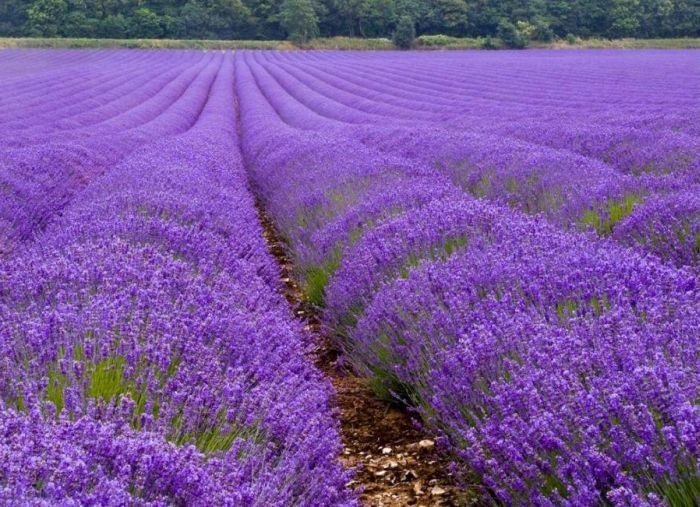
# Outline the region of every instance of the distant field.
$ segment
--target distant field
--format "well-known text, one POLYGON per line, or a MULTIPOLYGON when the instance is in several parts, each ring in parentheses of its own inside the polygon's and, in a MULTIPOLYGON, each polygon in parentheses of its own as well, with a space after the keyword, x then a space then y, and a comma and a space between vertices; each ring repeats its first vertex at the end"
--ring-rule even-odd
MULTIPOLYGON (((125 47, 200 47, 218 50, 138 51, 123 49, 65 49, 7 49, 0 55, 0 505, 196 505, 351 507, 366 505, 481 505, 690 507, 700 498, 700 107, 700 53, 691 49, 480 51, 224 51, 217 48, 252 48, 257 42, 117 41, 125 47), (410 416, 421 419, 420 433, 409 434, 410 416), (391 496, 392 502, 364 501, 366 494, 391 496)), ((420 39, 422 45, 455 47, 458 41, 437 35, 420 39)), ((337 47, 351 48, 356 39, 332 39, 337 47)), ((288 43, 260 43, 286 50, 288 43)))
MULTIPOLYGON (((79 38, 0 38, 0 48, 130 48, 159 49, 260 49, 295 50, 300 48, 288 41, 264 40, 186 40, 164 39, 101 39, 79 38)), ((700 48, 700 38, 680 38, 678 39, 592 39, 578 40, 572 44, 562 40, 549 43, 531 42, 529 48, 545 49, 590 48, 643 49, 662 48, 677 49, 700 48)), ((333 50, 390 50, 395 48, 390 39, 380 38, 368 38, 335 37, 313 39, 304 49, 333 50)), ((484 49, 484 38, 460 38, 438 35, 417 37, 416 42, 416 49, 428 50, 451 49, 484 49)), ((490 43, 497 49, 504 47, 502 41, 493 38, 490 43)))

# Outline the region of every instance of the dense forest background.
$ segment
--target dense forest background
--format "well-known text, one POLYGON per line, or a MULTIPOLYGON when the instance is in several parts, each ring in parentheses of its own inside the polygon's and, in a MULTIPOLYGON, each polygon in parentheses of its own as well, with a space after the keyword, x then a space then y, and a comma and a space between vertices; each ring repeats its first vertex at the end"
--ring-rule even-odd
POLYGON ((400 22, 412 24, 416 34, 442 34, 461 37, 482 37, 499 36, 507 32, 534 40, 550 40, 556 37, 697 37, 700 33, 700 1, 696 0, 0 0, 0 36, 131 38, 226 39, 256 39, 309 38, 317 36, 391 37, 400 22))

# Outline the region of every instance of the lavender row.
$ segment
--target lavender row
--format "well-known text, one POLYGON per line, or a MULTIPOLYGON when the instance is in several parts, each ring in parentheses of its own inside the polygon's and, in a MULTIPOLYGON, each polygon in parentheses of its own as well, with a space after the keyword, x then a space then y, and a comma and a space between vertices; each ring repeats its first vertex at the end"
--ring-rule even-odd
MULTIPOLYGON (((59 52, 50 57, 45 54, 46 68, 40 71, 24 74, 13 80, 4 75, 2 100, 3 108, 0 117, 3 122, 24 119, 26 111, 50 113, 56 102, 71 98, 75 105, 87 98, 100 98, 100 91, 108 90, 111 84, 145 70, 155 70, 166 63, 155 54, 146 52, 132 56, 126 52, 116 53, 111 57, 107 57, 103 54, 95 53, 91 55, 80 52, 75 62, 66 62, 59 52), (114 66, 120 66, 124 72, 114 73, 114 66)), ((200 59, 200 55, 190 53, 171 57, 169 64, 191 64, 200 59)), ((5 69, 12 64, 7 61, 7 53, 0 54, 5 69)), ((25 61, 25 68, 31 69, 31 64, 25 61)), ((56 112, 57 118, 62 115, 60 108, 56 112)))
MULTIPOLYGON (((167 85, 152 90, 153 96, 129 109, 130 102, 126 99, 121 114, 105 111, 104 121, 85 130, 82 135, 44 136, 45 142, 30 143, 26 146, 9 147, 0 154, 0 191, 3 196, 0 206, 0 218, 3 248, 6 252, 16 243, 27 239, 40 230, 74 197, 77 192, 111 165, 116 163, 139 146, 187 130, 196 118, 197 113, 205 103, 209 87, 221 63, 219 56, 188 68, 167 85)), ((84 108, 91 108, 88 102, 84 108)))
MULTIPOLYGON (((421 165, 436 166, 467 192, 531 213, 544 213, 550 220, 567 228, 590 228, 602 235, 610 235, 619 222, 632 213, 631 221, 639 220, 636 208, 646 199, 656 196, 673 195, 689 186, 697 188, 700 164, 698 138, 670 131, 655 132, 647 125, 607 127, 587 123, 572 130, 569 118, 543 124, 524 119, 515 122, 513 117, 497 118, 479 132, 472 128, 463 128, 464 120, 450 126, 436 120, 414 122, 419 126, 410 126, 403 119, 392 121, 382 110, 390 106, 380 102, 372 113, 372 101, 361 99, 337 102, 339 96, 348 85, 339 78, 319 90, 307 63, 296 70, 286 58, 278 57, 279 65, 255 62, 269 58, 245 56, 261 90, 285 121, 298 128, 343 130, 345 136, 393 156, 416 161, 421 165), (610 133, 611 128, 623 137, 610 133)), ((694 228, 698 221, 696 214, 681 202, 677 205, 673 227, 679 234, 666 236, 675 246, 664 250, 656 247, 653 238, 637 242, 620 234, 614 236, 629 245, 642 248, 678 265, 695 264, 700 253, 694 244, 700 237, 685 234, 683 230, 694 228)))
POLYGON ((377 129, 366 136, 383 149, 430 164, 434 164, 469 194, 531 214, 542 214, 552 222, 569 229, 590 229, 602 236, 611 236, 630 246, 636 246, 674 264, 696 266, 700 259, 699 236, 694 232, 700 224, 700 218, 689 200, 683 199, 675 200, 679 195, 697 194, 700 190, 699 171, 687 168, 669 174, 632 176, 618 173, 606 165, 570 152, 547 148, 538 149, 527 143, 491 135, 453 134, 438 128, 422 129, 419 135, 409 129, 377 129), (647 200, 675 201, 673 214, 664 212, 670 232, 663 241, 671 244, 664 248, 650 232, 656 222, 651 222, 641 231, 649 231, 649 237, 633 238, 623 232, 629 225, 644 219, 647 200))
MULTIPOLYGON (((411 66, 402 65, 400 57, 386 58, 378 65, 352 66, 340 58, 319 65, 314 61, 291 66, 288 60, 304 60, 298 57, 278 57, 267 68, 275 77, 298 93, 309 98, 308 104, 319 103, 312 98, 321 95, 352 109, 360 109, 369 122, 377 122, 377 115, 394 119, 432 120, 463 130, 492 130, 502 135, 521 135, 534 142, 572 149, 586 155, 613 162, 620 162, 619 168, 626 171, 650 170, 650 151, 667 149, 666 159, 675 152, 691 157, 695 153, 682 143, 696 142, 691 131, 697 111, 697 102, 692 89, 682 93, 663 85, 651 87, 651 76, 645 76, 643 88, 629 78, 622 84, 607 87, 598 66, 620 65, 630 72, 640 72, 631 58, 621 58, 591 67, 588 59, 577 57, 565 59, 565 65, 546 57, 529 61, 530 68, 522 68, 522 76, 492 74, 496 63, 513 64, 505 57, 495 57, 485 61, 472 54, 468 65, 457 63, 454 70, 439 62, 421 66, 419 57, 412 57, 411 66), (569 79, 566 87, 557 87, 562 70, 571 74, 574 61, 586 71, 599 74, 597 81, 569 79), (449 92, 446 98, 430 85, 441 80, 449 92), (555 68, 544 78, 533 73, 533 69, 541 70, 545 64, 555 68), (634 160, 633 155, 642 147, 648 160, 634 160), (573 119, 582 113, 586 114, 586 125, 581 126, 573 119), (459 93, 460 85, 475 78, 479 80, 459 93), (420 71, 435 75, 429 82, 421 77, 420 71), (622 113, 625 103, 630 103, 630 112, 622 113), (519 85, 516 95, 508 88, 519 85), (615 113, 609 111, 610 102, 615 104, 615 113), (662 134, 662 139, 656 138, 649 133, 662 134), (597 94, 590 97, 595 85, 597 94), (293 87, 294 80, 303 85, 293 87), (592 124, 597 130, 588 129, 592 124)), ((694 72, 687 55, 671 54, 671 62, 687 74, 694 72)), ((678 71, 671 66, 667 80, 679 79, 678 71)), ((665 159, 658 153, 657 167, 663 170, 665 159)), ((260 60, 274 60, 260 55, 260 60)))
MULTIPOLYGON (((503 53, 496 55, 466 54, 414 55, 370 56, 361 61, 356 55, 331 55, 312 58, 308 54, 268 53, 258 56, 258 60, 285 63, 308 70, 317 77, 349 93, 364 95, 371 93, 392 104, 444 114, 447 125, 469 127, 461 118, 480 120, 487 118, 493 121, 512 120, 552 120, 564 118, 572 122, 585 112, 587 124, 592 122, 604 126, 638 127, 656 131, 673 130, 690 134, 699 132, 693 118, 697 108, 696 87, 672 87, 678 79, 688 79, 691 83, 698 73, 692 52, 665 52, 641 51, 631 55, 625 52, 600 52, 582 51, 565 53, 558 56, 551 53, 535 53, 524 56, 503 53)), ((475 124, 471 128, 489 127, 475 124)))
MULTIPOLYGON (((411 127, 360 101, 353 114, 349 103, 336 104, 331 90, 312 101, 303 79, 307 71, 289 71, 295 60, 317 60, 334 65, 335 57, 317 54, 287 58, 240 55, 237 61, 237 87, 241 108, 242 148, 257 191, 285 234, 310 300, 322 306, 325 324, 355 369, 368 377, 378 394, 415 406, 426 424, 442 435, 443 448, 454 456, 459 474, 479 473, 493 498, 507 504, 566 505, 658 505, 689 502, 697 495, 700 419, 698 411, 700 296, 696 273, 626 249, 613 240, 569 227, 587 219, 597 231, 623 242, 635 242, 681 264, 694 264, 695 190, 687 187, 685 166, 678 176, 631 176, 595 159, 563 150, 427 122, 411 127), (478 167, 434 164, 436 157, 455 152, 478 167), (461 177, 473 175, 481 190, 465 193, 461 177), (670 239, 666 254, 649 247, 658 244, 670 239), (679 227, 686 235, 675 244, 679 227)), ((363 70, 372 56, 336 56, 363 70)))
POLYGON ((0 502, 163 505, 355 505, 355 500, 344 487, 349 478, 337 461, 341 445, 330 402, 332 388, 309 362, 302 328, 292 317, 280 290, 276 263, 268 253, 238 150, 233 91, 233 56, 220 56, 207 79, 194 82, 188 89, 204 94, 204 102, 186 101, 179 110, 190 126, 142 146, 90 182, 40 236, 0 264, 0 348, 3 360, 0 376, 0 502))
MULTIPOLYGON (((696 101, 687 94, 674 101, 668 99, 669 88, 657 90, 655 96, 647 98, 645 114, 654 116, 634 121, 640 114, 615 117, 609 113, 598 113, 588 110, 586 103, 573 102, 572 97, 564 96, 560 102, 568 107, 559 106, 551 99, 537 98, 533 105, 521 106, 514 97, 488 96, 508 86, 503 79, 490 84, 496 87, 485 91, 484 86, 471 90, 472 96, 458 96, 441 107, 433 91, 417 93, 421 100, 394 97, 392 106, 392 90, 403 85, 405 81, 396 79, 395 74, 384 83, 374 74, 366 76, 351 73, 345 74, 337 63, 316 68, 310 65, 300 65, 298 69, 279 58, 279 65, 266 65, 267 69, 287 90, 291 90, 297 99, 313 107, 318 107, 318 96, 338 102, 335 110, 354 109, 354 114, 344 114, 342 118, 351 122, 365 121, 375 123, 383 118, 392 120, 410 118, 413 123, 423 115, 429 115, 423 120, 432 120, 463 130, 490 130, 502 135, 516 135, 525 137, 532 142, 570 149, 613 163, 622 171, 669 170, 670 163, 682 164, 684 156, 696 159, 697 138, 675 131, 693 124, 693 111, 696 101), (587 125, 571 128, 571 113, 581 114, 582 111, 598 117, 597 121, 587 117, 587 125), (506 110, 492 111, 489 106, 499 99, 498 104, 507 103, 506 110), (660 102, 665 109, 663 115, 648 105, 660 102), (397 107, 404 110, 391 118, 391 111, 397 107), (483 126, 484 119, 497 124, 483 126), (484 97, 490 97, 484 104, 478 104, 484 97), (664 118, 671 122, 662 128, 664 118), (544 116, 542 121, 531 117, 544 116), (465 113, 468 119, 460 119, 465 113), (653 151, 662 150, 658 155, 653 151)), ((483 70, 478 61, 472 62, 474 72, 483 70)), ((456 86, 464 74, 457 76, 456 86)), ((679 64, 685 61, 678 55, 679 64)), ((328 111, 334 109, 326 104, 328 111)))
POLYGON ((696 277, 638 257, 607 242, 597 242, 559 232, 544 223, 485 213, 482 206, 466 204, 422 212, 411 220, 397 220, 350 251, 328 288, 329 313, 346 317, 338 322, 350 340, 350 356, 357 369, 373 377, 379 388, 416 406, 428 423, 441 430, 450 449, 481 476, 497 498, 508 503, 586 505, 609 501, 617 505, 660 504, 680 498, 687 503, 697 492, 694 482, 697 472, 699 417, 695 401, 699 376, 697 332, 700 328, 699 297, 696 277), (451 216, 457 215, 465 247, 448 256, 433 246, 441 255, 417 255, 404 239, 408 233, 429 237, 451 216), (368 261, 377 263, 383 275, 362 284, 368 261), (439 212, 447 216, 436 224, 425 225, 428 212, 439 212), (389 256, 367 255, 386 243, 393 244, 389 256), (391 225, 399 234, 386 234, 391 225))
POLYGON ((76 133, 91 134, 86 128, 103 123, 118 115, 123 114, 153 96, 169 82, 177 78, 191 63, 178 66, 159 67, 152 65, 138 72, 131 72, 113 79, 106 79, 100 74, 95 84, 85 83, 76 88, 93 90, 91 94, 81 97, 76 97, 77 93, 72 92, 68 100, 51 96, 51 105, 43 104, 35 108, 30 108, 22 98, 16 100, 25 104, 24 113, 19 119, 5 122, 2 143, 7 146, 26 146, 32 143, 46 142, 46 138, 52 134, 59 138, 74 137, 76 133))

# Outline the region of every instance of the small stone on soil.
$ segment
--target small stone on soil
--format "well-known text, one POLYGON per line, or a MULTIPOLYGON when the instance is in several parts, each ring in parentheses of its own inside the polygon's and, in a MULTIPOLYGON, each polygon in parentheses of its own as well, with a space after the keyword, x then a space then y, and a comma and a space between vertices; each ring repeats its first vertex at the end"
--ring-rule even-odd
POLYGON ((422 489, 422 485, 421 481, 418 481, 414 483, 413 490, 416 496, 419 496, 425 493, 423 491, 422 489))
POLYGON ((436 496, 440 496, 446 493, 446 491, 445 490, 441 488, 436 486, 437 487, 432 488, 431 493, 431 495, 436 496))
POLYGON ((418 444, 420 448, 421 449, 427 451, 431 450, 435 447, 435 442, 431 440, 427 439, 423 440, 421 440, 418 444))

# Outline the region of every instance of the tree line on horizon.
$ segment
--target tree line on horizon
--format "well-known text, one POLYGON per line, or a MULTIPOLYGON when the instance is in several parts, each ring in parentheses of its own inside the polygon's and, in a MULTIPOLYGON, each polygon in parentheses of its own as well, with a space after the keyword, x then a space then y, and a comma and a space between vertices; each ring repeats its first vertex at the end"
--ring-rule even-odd
POLYGON ((302 43, 317 36, 383 37, 440 34, 458 37, 501 37, 508 45, 517 47, 527 40, 549 41, 555 38, 588 37, 620 38, 695 37, 700 36, 700 2, 695 0, 59 0, 3 0, 0 4, 0 36, 115 38, 238 39, 278 40, 288 38, 302 43))

